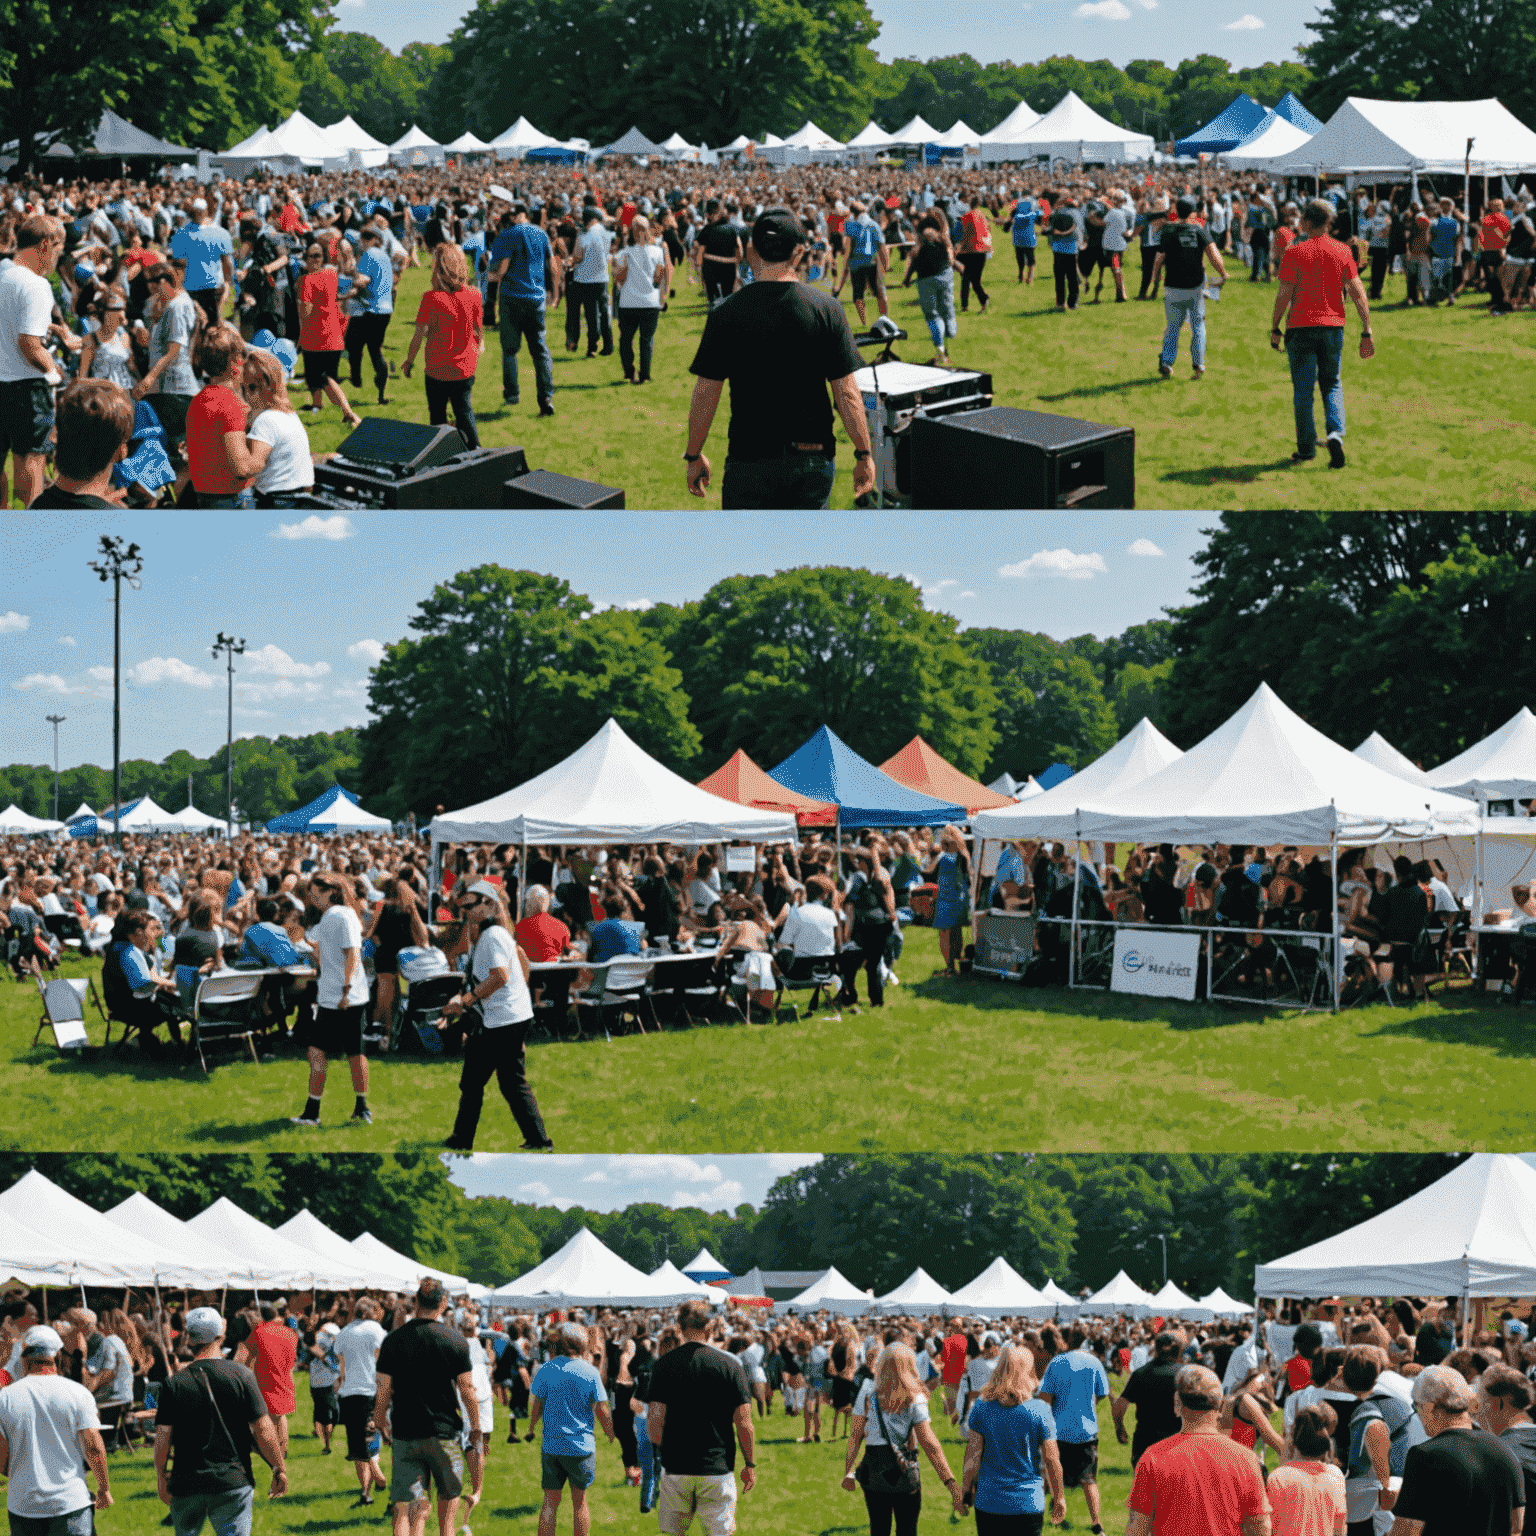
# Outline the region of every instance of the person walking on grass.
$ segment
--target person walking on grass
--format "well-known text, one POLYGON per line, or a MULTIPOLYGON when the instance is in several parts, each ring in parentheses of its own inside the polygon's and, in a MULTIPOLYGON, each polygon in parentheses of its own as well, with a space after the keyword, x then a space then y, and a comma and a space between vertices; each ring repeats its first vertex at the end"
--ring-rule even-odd
POLYGON ((537 1369, 529 1388, 529 1437, 531 1441, 542 1417, 544 1426, 541 1449, 541 1482, 543 1500, 538 1519, 538 1536, 554 1536, 564 1485, 570 1483, 574 1536, 589 1536, 591 1514, 586 1495, 596 1477, 596 1449, 593 1422, 594 1414, 610 1443, 616 1438, 602 1377, 588 1358, 588 1330, 575 1322, 565 1322, 554 1337, 555 1354, 537 1369))
POLYGON ((376 1364, 386 1333, 378 1319, 381 1309, 377 1302, 366 1296, 357 1301, 351 1322, 338 1333, 333 1347, 338 1366, 337 1396, 340 1418, 347 1438, 347 1451, 360 1487, 360 1495, 351 1508, 371 1506, 374 1489, 387 1487, 387 1481, 379 1465, 371 1417, 376 1393, 376 1364))
POLYGON ((1165 277, 1165 334, 1159 361, 1159 374, 1164 378, 1171 378, 1182 328, 1187 322, 1191 332, 1191 359, 1194 379, 1204 378, 1206 351, 1204 265, 1207 261, 1223 283, 1227 275, 1222 257, 1206 227, 1196 221, 1200 205, 1193 197, 1181 197, 1176 204, 1177 217, 1164 225, 1153 267, 1153 288, 1161 275, 1165 277))
POLYGON ((553 361, 546 334, 546 311, 559 301, 561 283, 550 240, 541 226, 530 222, 526 205, 515 203, 512 223, 503 227, 489 251, 489 265, 498 285, 502 355, 502 386, 504 403, 515 405, 521 401, 517 353, 526 339, 534 369, 539 416, 553 416, 553 361))
POLYGON ((1040 1382, 1038 1397, 1052 1412, 1065 1488, 1082 1486, 1092 1531, 1100 1533, 1100 1501, 1097 1483, 1098 1463, 1097 1401, 1109 1396, 1108 1378, 1102 1363, 1086 1349, 1087 1333, 1078 1325, 1069 1330, 1067 1352, 1052 1358, 1040 1382))
POLYGON ((362 962, 361 920, 350 876, 327 871, 311 878, 306 916, 310 940, 315 946, 320 966, 315 1017, 307 1053, 309 1063, 308 1096, 303 1111, 291 1121, 304 1129, 318 1129, 329 1056, 346 1056, 356 1097, 351 1121, 371 1125, 372 1117, 367 1103, 368 1065, 361 1038, 370 987, 362 962))
POLYGON ((199 1306, 187 1315, 185 1337, 194 1352, 191 1362, 161 1384, 156 1410, 154 1452, 160 1499, 168 1505, 176 1536, 199 1536, 206 1520, 216 1536, 251 1536, 255 1490, 251 1461, 253 1444, 273 1471, 267 1497, 282 1498, 288 1490, 284 1447, 258 1380, 247 1365, 223 1358, 225 1320, 215 1308, 199 1306))
POLYGON ((1362 323, 1359 354, 1363 361, 1374 355, 1368 299, 1348 246, 1326 234, 1334 215, 1331 203, 1313 198, 1301 213, 1303 239, 1289 245, 1281 260, 1270 341, 1276 351, 1284 345, 1292 378, 1297 447, 1291 462, 1308 462, 1316 458, 1317 436, 1312 400, 1315 387, 1323 396, 1330 468, 1344 468, 1345 411, 1341 372, 1345 326, 1344 299, 1347 294, 1362 323))
POLYGON ((288 1416, 297 1409, 293 1378, 297 1359, 298 1335, 279 1318, 276 1307, 268 1303, 260 1303, 259 1310, 261 1321, 235 1351, 235 1360, 251 1366, 275 1432, 280 1451, 286 1456, 289 1433, 288 1416))

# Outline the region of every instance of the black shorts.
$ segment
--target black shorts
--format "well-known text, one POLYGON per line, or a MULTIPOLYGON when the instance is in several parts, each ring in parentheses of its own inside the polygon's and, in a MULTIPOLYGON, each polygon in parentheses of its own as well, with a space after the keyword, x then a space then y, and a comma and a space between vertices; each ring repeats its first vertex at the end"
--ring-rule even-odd
POLYGON ((1077 254, 1077 261, 1080 273, 1084 277, 1090 276, 1098 265, 1102 251, 1101 247, 1091 245, 1080 250, 1077 254))
POLYGON ((146 402, 154 412, 164 430, 168 444, 175 444, 183 440, 186 434, 185 427, 188 412, 193 396, 170 393, 156 393, 147 397, 146 402))
POLYGON ((309 1037, 309 1048, 318 1050, 328 1057, 350 1057, 363 1055, 362 1032, 367 1011, 366 1004, 343 1008, 317 1007, 314 1022, 309 1037))
POLYGON ((1121 269, 1123 253, 1118 251, 1108 251, 1100 250, 1098 257, 1098 265, 1100 269, 1107 269, 1117 271, 1121 269))
POLYGON ((305 386, 313 393, 320 393, 328 380, 339 380, 339 366, 342 355, 341 350, 324 352, 304 350, 303 357, 305 386))
POLYGON ((1014 246, 1017 263, 1020 267, 1027 266, 1031 268, 1035 266, 1035 260, 1036 246, 1014 246))
POLYGON ((195 290, 187 290, 187 294, 202 310, 209 326, 217 326, 220 322, 220 290, 216 288, 195 290))
POLYGON ((398 974, 399 950, 393 947, 376 950, 374 957, 374 971, 376 976, 398 974))
POLYGON ((852 1379, 835 1376, 832 1380, 831 1402, 835 1412, 851 1408, 855 1397, 852 1379))
POLYGON ((844 233, 840 230, 829 230, 828 235, 829 247, 834 254, 840 255, 844 249, 844 233))
POLYGON ((365 1462, 371 1459, 368 1447, 369 1434, 368 1427, 375 1399, 370 1395, 352 1394, 338 1398, 340 1421, 346 1430, 348 1459, 355 1462, 365 1462))
POLYGON ((333 1425, 340 1421, 338 1400, 334 1386, 316 1386, 312 1384, 310 1389, 313 1408, 313 1423, 333 1425))
POLYGON ((1064 1486, 1070 1488, 1097 1482, 1098 1439, 1083 1442, 1069 1442, 1058 1439, 1058 1448, 1063 1474, 1064 1486))
POLYGON ((874 293, 877 298, 883 293, 884 287, 878 263, 851 269, 852 285, 852 297, 855 302, 862 300, 867 290, 874 293))
POLYGON ((40 379, 0 383, 0 462, 9 453, 21 457, 45 453, 48 437, 54 426, 53 386, 40 379))

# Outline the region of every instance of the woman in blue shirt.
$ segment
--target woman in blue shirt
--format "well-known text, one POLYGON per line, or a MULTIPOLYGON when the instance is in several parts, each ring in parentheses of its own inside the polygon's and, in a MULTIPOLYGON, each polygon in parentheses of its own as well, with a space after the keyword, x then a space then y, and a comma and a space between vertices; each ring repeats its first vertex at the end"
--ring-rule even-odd
POLYGON ((951 826, 943 829, 939 837, 940 856, 929 866, 928 874, 936 879, 937 887, 934 926, 939 932, 941 952, 945 963, 945 975, 954 976, 964 951, 964 928, 967 920, 971 872, 970 861, 959 830, 951 826))
POLYGON ((978 1536, 1041 1536, 1045 1512, 1045 1485, 1049 1484, 1052 1522, 1059 1524, 1065 1519, 1064 1485, 1052 1409, 1034 1397, 1036 1383, 1031 1352, 1011 1343, 1002 1349, 992 1374, 969 1413, 969 1431, 961 1482, 966 1503, 974 1502, 978 1536))

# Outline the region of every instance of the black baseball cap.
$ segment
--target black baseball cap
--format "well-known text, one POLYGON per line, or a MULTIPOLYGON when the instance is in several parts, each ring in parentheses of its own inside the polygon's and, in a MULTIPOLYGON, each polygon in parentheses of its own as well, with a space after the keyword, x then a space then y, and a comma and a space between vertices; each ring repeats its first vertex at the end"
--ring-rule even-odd
POLYGON ((1176 209, 1178 216, 1182 219, 1188 218, 1192 214, 1196 212, 1199 206, 1196 200, 1187 196, 1182 196, 1177 200, 1176 209))
POLYGON ((769 262, 780 262, 789 259, 797 246, 807 243, 807 235, 801 222, 792 211, 782 208, 767 209, 758 216, 752 227, 751 242, 760 257, 769 262))

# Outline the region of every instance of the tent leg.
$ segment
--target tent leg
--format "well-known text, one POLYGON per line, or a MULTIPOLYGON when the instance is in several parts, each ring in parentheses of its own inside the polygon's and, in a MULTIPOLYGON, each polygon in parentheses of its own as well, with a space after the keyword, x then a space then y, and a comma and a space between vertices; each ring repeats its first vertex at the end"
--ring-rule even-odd
POLYGON ((1080 811, 1075 816, 1074 829, 1074 866, 1069 953, 1069 989, 1076 987, 1076 965, 1078 944, 1080 895, 1081 855, 1080 811))
POLYGON ((1342 974, 1342 957, 1340 951, 1341 936, 1339 927, 1337 870, 1338 864, 1337 829, 1330 833, 1330 857, 1332 954, 1330 960, 1333 975, 1332 996, 1332 1011, 1336 1013, 1340 1005, 1342 974))

